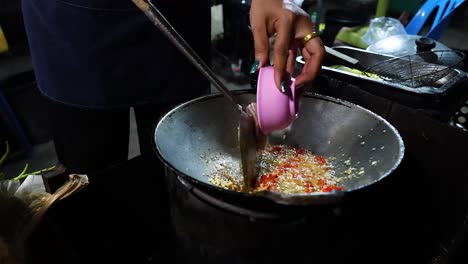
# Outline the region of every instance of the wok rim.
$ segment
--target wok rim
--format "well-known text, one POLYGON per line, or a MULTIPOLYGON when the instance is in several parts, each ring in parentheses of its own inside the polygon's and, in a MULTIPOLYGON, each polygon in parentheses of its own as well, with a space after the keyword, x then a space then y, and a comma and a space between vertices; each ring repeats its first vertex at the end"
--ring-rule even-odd
MULTIPOLYGON (((154 129, 152 139, 153 143, 153 147, 158 158, 167 168, 198 186, 222 193, 226 193, 230 195, 238 195, 249 198, 265 198, 279 204, 288 205, 303 205, 327 203, 338 200, 348 193, 354 192, 371 186, 379 182, 394 172, 400 165, 405 155, 405 144, 399 132, 391 123, 381 116, 365 108, 347 101, 329 96, 310 92, 306 92, 303 96, 309 98, 315 98, 347 106, 351 108, 356 107, 364 111, 385 123, 395 134, 399 145, 399 155, 397 160, 389 170, 388 170, 377 179, 367 184, 361 185, 359 187, 349 190, 326 192, 317 192, 301 194, 289 194, 271 191, 266 191, 251 193, 226 189, 210 184, 201 181, 180 171, 163 157, 157 143, 156 135, 159 128, 164 120, 176 111, 194 103, 208 100, 214 98, 223 97, 222 93, 214 93, 198 97, 183 103, 178 104, 161 117, 154 129)), ((231 91, 236 95, 249 94, 256 94, 255 90, 249 89, 231 91)))

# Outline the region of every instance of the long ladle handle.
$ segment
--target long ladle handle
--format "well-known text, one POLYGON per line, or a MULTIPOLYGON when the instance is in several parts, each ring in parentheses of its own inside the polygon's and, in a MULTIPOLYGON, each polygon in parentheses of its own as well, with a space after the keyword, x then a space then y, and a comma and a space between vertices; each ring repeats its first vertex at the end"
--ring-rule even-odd
POLYGON ((142 10, 144 13, 169 39, 190 61, 212 84, 232 102, 242 109, 242 105, 238 101, 223 83, 219 80, 215 74, 187 43, 178 33, 175 29, 167 20, 163 15, 154 5, 151 1, 147 0, 132 0, 140 10, 142 10))

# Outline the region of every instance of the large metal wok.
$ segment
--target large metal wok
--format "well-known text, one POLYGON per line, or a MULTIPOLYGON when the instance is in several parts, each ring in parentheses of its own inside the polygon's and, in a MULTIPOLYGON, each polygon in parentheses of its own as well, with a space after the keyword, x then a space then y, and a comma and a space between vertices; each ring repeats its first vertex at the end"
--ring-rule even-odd
MULTIPOLYGON (((346 194, 373 184, 392 173, 399 166, 404 154, 404 144, 397 130, 383 118, 354 104, 325 96, 308 94, 301 101, 299 116, 283 137, 270 139, 276 142, 308 149, 315 154, 337 158, 334 162, 337 177, 346 176, 345 171, 350 168, 346 165, 350 163, 358 169, 364 168, 364 174, 344 181, 345 191, 336 191, 329 193, 316 193, 295 195, 273 192, 246 193, 227 190, 209 183, 209 177, 221 162, 232 164, 240 169, 240 155, 238 137, 238 110, 232 104, 228 104, 220 93, 199 98, 180 105, 165 115, 157 125, 154 136, 156 152, 166 166, 168 175, 174 177, 197 189, 208 192, 219 197, 228 196, 232 199, 238 199, 251 203, 254 199, 268 200, 280 205, 302 205, 337 202, 346 194)), ((255 95, 248 91, 241 91, 236 94, 242 102, 251 102, 255 100, 255 95)))

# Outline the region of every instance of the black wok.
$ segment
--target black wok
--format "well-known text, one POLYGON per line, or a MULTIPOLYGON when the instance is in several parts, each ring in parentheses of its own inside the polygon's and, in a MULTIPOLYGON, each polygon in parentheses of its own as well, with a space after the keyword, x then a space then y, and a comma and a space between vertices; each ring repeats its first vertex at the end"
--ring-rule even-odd
MULTIPOLYGON (((156 153, 165 164, 170 177, 177 177, 186 184, 221 198, 224 196, 250 203, 254 200, 267 200, 276 204, 287 205, 302 205, 332 203, 338 201, 346 194, 369 186, 390 175, 399 165, 404 155, 404 144, 397 130, 388 122, 381 117, 370 111, 348 102, 320 95, 306 94, 302 99, 298 118, 282 137, 270 137, 271 143, 281 143, 310 150, 315 154, 336 158, 333 162, 337 177, 345 177, 350 164, 358 171, 363 169, 364 173, 340 183, 345 187, 345 191, 334 191, 329 193, 289 194, 270 192, 246 193, 223 189, 210 183, 208 178, 222 161, 240 170, 240 154, 238 140, 239 113, 237 109, 219 94, 215 94, 198 98, 180 105, 169 112, 159 121, 155 130, 154 139, 156 153)), ((242 102, 250 102, 255 100, 255 94, 248 91, 241 91, 236 94, 242 102)))

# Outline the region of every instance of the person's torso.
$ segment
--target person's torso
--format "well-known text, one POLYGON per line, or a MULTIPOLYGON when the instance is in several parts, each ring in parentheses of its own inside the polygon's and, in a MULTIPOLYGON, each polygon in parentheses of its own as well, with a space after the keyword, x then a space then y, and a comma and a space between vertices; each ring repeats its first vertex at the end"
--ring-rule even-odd
MULTIPOLYGON (((208 91, 209 86, 188 62, 130 0, 23 0, 23 11, 31 52, 39 87, 44 94, 54 100, 75 105, 101 107, 127 105, 148 101, 173 100, 180 98, 190 98, 208 91), (186 78, 175 78, 175 72, 183 72, 186 78)), ((179 32, 204 59, 209 60, 210 35, 210 11, 208 1, 174 0, 158 0, 158 7, 179 32)))

